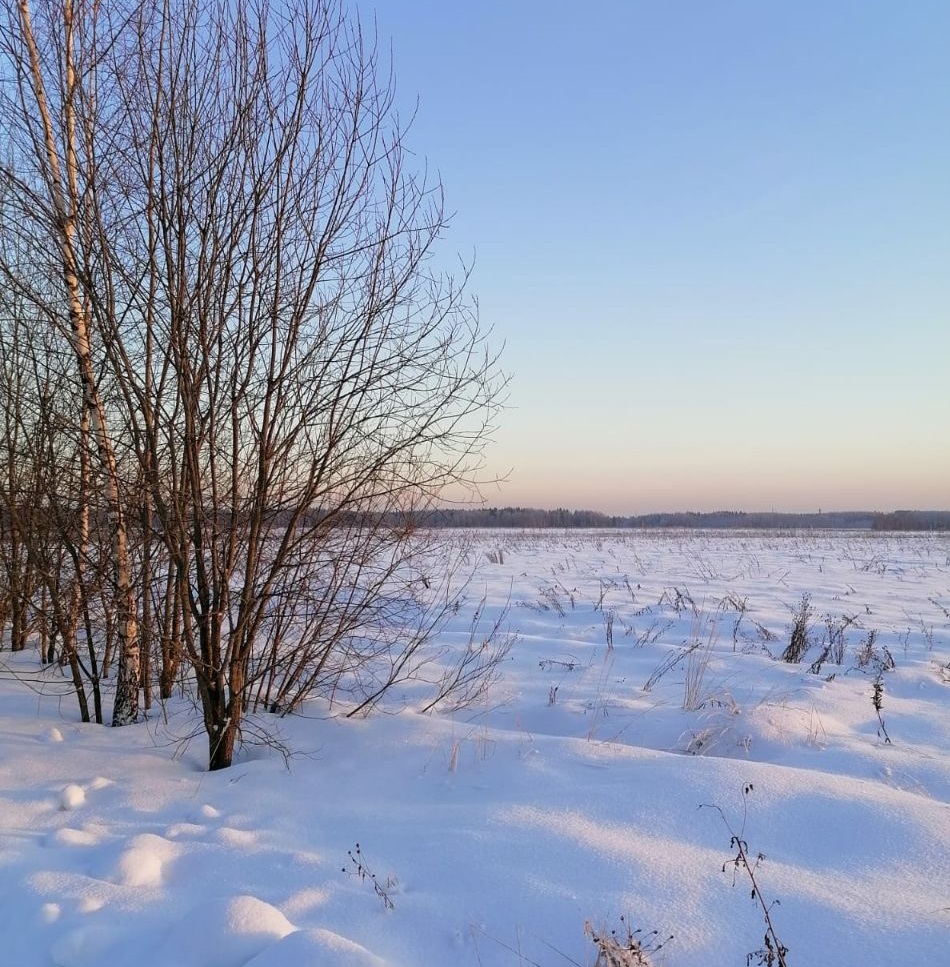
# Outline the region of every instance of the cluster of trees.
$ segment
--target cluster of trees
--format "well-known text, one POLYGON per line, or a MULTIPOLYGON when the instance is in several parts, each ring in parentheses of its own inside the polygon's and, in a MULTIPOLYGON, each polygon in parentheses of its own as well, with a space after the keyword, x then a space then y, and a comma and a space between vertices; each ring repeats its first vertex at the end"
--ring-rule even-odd
POLYGON ((917 511, 899 510, 889 513, 881 513, 875 514, 872 523, 872 529, 882 531, 950 531, 950 511, 917 511))
POLYGON ((490 507, 470 508, 450 507, 438 509, 426 514, 425 522, 432 527, 481 528, 615 528, 627 526, 629 518, 607 515, 596 511, 559 508, 552 510, 521 507, 490 507))
MULTIPOLYGON (((103 721, 101 682, 115 668, 114 726, 136 722, 141 708, 182 680, 199 695, 212 769, 229 765, 248 709, 290 710, 315 691, 348 695, 350 711, 369 708, 393 683, 418 673, 421 650, 450 600, 433 586, 432 559, 413 532, 418 514, 448 486, 471 482, 503 386, 465 287, 433 270, 433 246, 446 228, 440 187, 409 168, 390 75, 375 46, 333 0, 231 3, 226 0, 2 0, 0 31, 0 401, 0 620, 16 650, 36 631, 43 661, 61 663, 71 676, 84 718, 103 721)), ((489 656, 468 652, 466 666, 435 680, 437 697, 465 683, 489 656)))
POLYGON ((425 519, 429 526, 471 528, 594 528, 781 529, 950 530, 950 512, 934 511, 899 511, 887 514, 870 512, 823 512, 807 514, 726 511, 657 513, 631 516, 611 515, 589 510, 569 510, 561 508, 550 510, 517 507, 455 508, 440 509, 426 515, 425 519))

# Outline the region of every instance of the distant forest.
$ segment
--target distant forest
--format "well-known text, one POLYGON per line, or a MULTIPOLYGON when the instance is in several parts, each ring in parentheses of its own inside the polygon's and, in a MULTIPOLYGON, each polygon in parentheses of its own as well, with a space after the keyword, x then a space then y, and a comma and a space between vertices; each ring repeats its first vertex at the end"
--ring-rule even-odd
POLYGON ((950 511, 897 511, 888 513, 857 511, 798 514, 788 513, 749 513, 734 511, 658 513, 629 516, 610 515, 590 510, 571 510, 560 508, 553 510, 517 507, 471 509, 451 508, 435 510, 425 516, 429 526, 469 528, 616 528, 639 529, 665 528, 754 529, 852 529, 880 531, 950 531, 950 511))

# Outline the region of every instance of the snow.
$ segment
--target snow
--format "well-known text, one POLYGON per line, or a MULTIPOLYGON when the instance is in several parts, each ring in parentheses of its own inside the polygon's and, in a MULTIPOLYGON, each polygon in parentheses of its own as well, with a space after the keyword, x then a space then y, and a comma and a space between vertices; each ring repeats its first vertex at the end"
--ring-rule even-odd
POLYGON ((85 791, 78 785, 72 783, 63 788, 60 798, 60 808, 64 810, 72 810, 81 807, 85 802, 85 791))
POLYGON ((41 967, 237 967, 594 964, 597 952, 583 928, 617 929, 620 919, 671 940, 649 959, 666 967, 738 966, 763 943, 764 924, 743 871, 733 873, 732 834, 765 856, 755 873, 791 965, 944 967, 950 937, 950 537, 933 535, 695 533, 487 532, 445 537, 464 544, 475 575, 468 597, 438 646, 467 646, 473 613, 485 597, 480 623, 486 627, 509 605, 505 625, 518 635, 500 680, 479 707, 425 716, 412 710, 410 689, 385 712, 363 720, 342 720, 317 701, 298 717, 259 720, 291 754, 266 745, 248 745, 229 771, 206 773, 194 707, 179 698, 131 729, 81 724, 60 679, 38 680, 37 655, 0 653, 0 927, 6 964, 41 967), (812 645, 801 664, 778 661, 804 592, 812 595, 812 645), (827 623, 850 615, 844 661, 812 671, 827 623), (872 699, 874 679, 881 678, 887 743, 872 699))
POLYGON ((242 896, 216 898, 198 903, 172 928, 161 945, 158 962, 177 967, 228 967, 250 963, 263 951, 294 932, 294 927, 276 907, 254 896, 242 896))

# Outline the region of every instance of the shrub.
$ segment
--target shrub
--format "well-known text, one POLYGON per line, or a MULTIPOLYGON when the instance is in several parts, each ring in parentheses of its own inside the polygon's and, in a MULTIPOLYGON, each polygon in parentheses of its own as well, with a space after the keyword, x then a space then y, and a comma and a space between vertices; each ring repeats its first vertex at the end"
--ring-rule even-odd
POLYGON ((782 660, 789 663, 799 663, 810 648, 811 622, 812 612, 810 602, 810 597, 809 593, 803 593, 798 609, 795 614, 789 643, 782 654, 782 660))

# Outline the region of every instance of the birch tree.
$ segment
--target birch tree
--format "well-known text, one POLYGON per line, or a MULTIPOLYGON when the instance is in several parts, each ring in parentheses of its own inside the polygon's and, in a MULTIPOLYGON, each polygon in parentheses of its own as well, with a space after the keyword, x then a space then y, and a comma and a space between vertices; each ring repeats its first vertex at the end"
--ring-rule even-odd
MULTIPOLYGON (((41 34, 34 30, 30 0, 18 0, 15 11, 7 6, 7 26, 3 40, 9 87, 4 93, 4 126, 12 156, 3 171, 8 204, 16 197, 20 199, 19 230, 47 243, 46 253, 62 280, 61 307, 43 302, 51 320, 62 329, 70 347, 82 391, 82 423, 89 422, 98 452, 98 468, 107 496, 111 529, 119 655, 119 667, 112 723, 117 727, 137 720, 140 676, 135 600, 131 580, 126 522, 119 485, 116 458, 93 357, 94 334, 88 292, 81 279, 84 257, 81 235, 90 229, 84 221, 94 214, 95 162, 97 57, 104 38, 97 37, 97 5, 74 0, 46 4, 41 34)), ((16 275, 7 283, 22 284, 23 276, 16 275)), ((26 287, 26 294, 36 296, 37 290, 26 287)))

